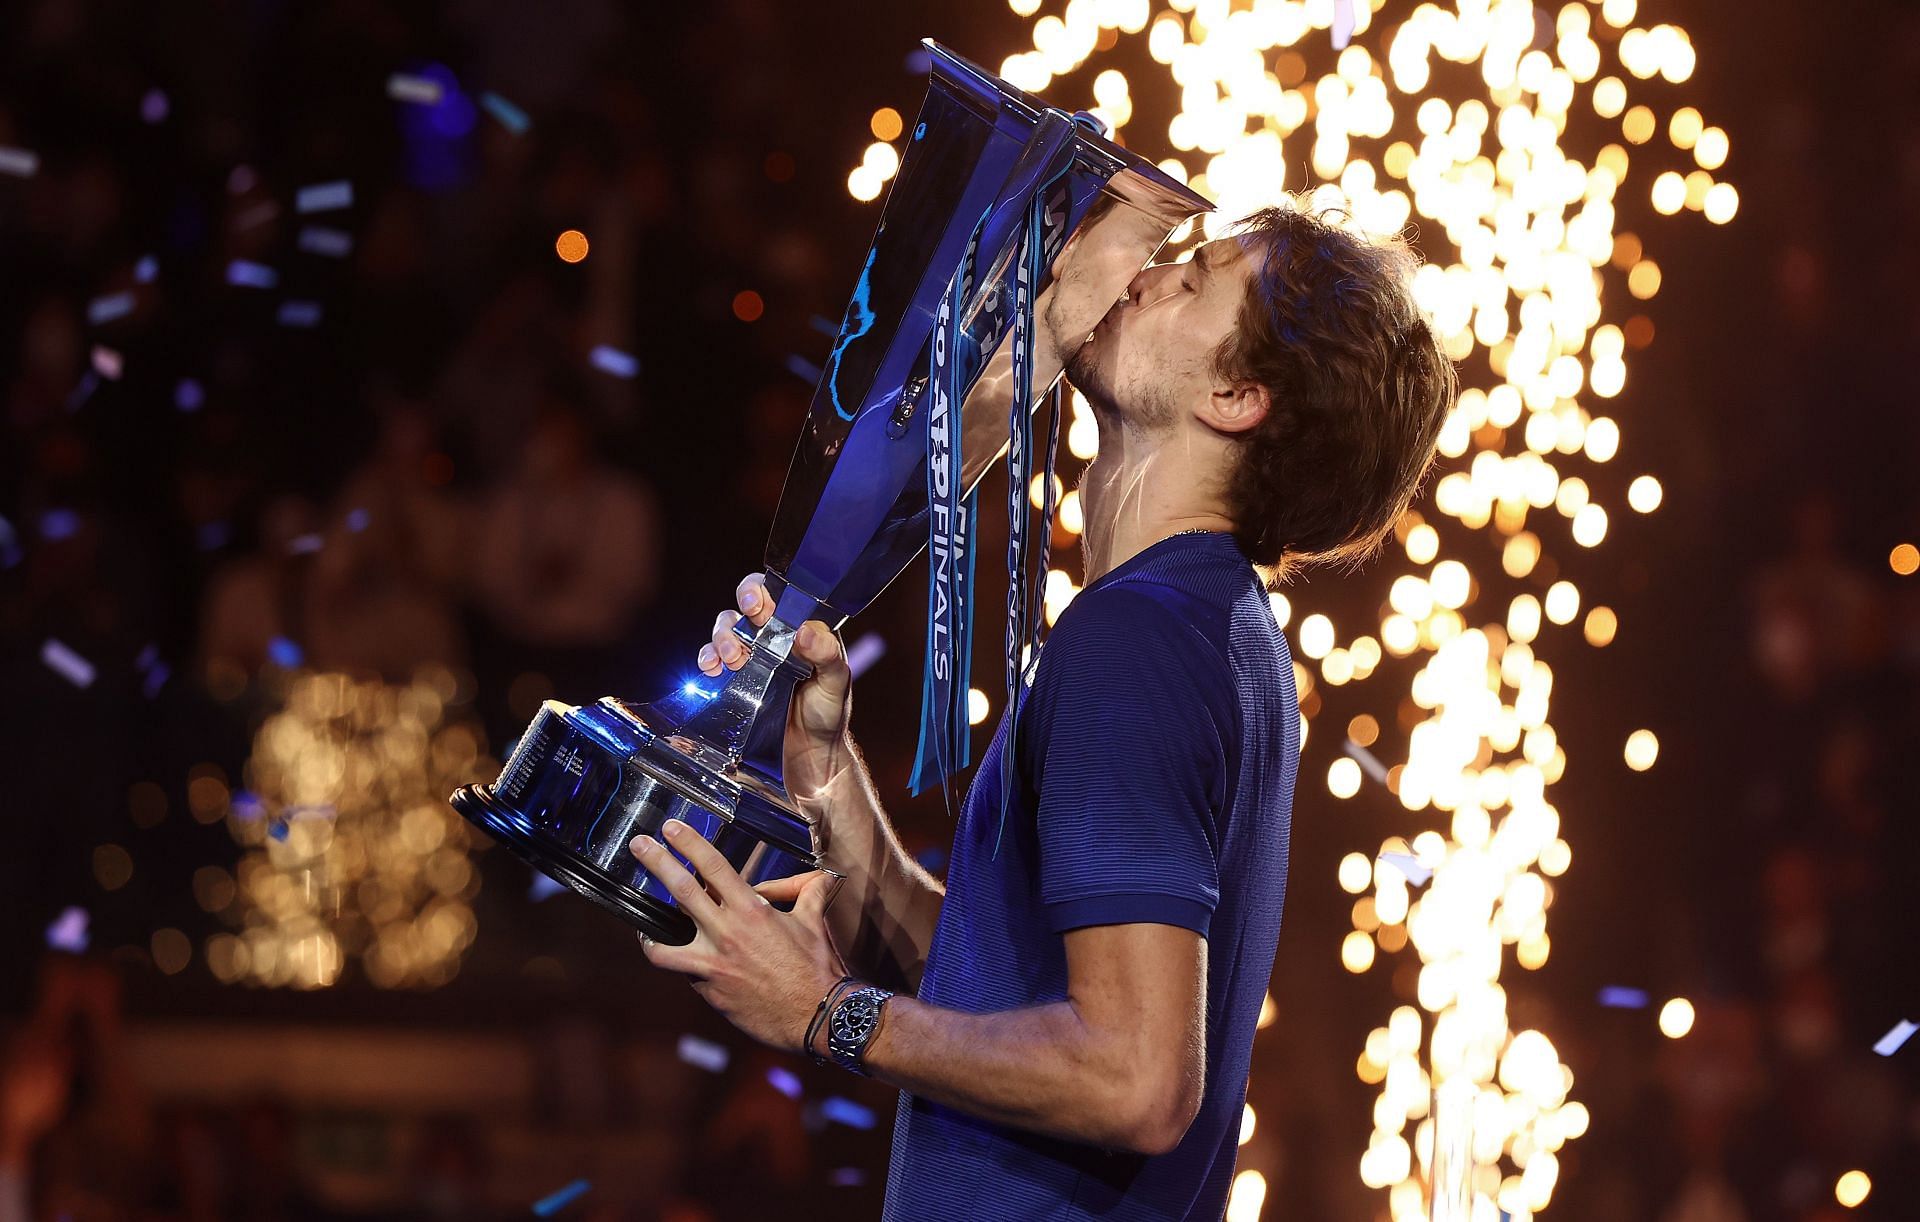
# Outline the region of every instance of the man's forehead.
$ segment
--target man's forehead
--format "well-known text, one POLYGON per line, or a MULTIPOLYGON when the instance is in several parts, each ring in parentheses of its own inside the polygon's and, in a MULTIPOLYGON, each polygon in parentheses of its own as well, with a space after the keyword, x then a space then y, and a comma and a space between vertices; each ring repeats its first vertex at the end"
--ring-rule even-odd
POLYGON ((1210 273, 1223 270, 1242 259, 1249 250, 1250 235, 1230 235, 1205 242, 1194 250, 1193 260, 1210 273))

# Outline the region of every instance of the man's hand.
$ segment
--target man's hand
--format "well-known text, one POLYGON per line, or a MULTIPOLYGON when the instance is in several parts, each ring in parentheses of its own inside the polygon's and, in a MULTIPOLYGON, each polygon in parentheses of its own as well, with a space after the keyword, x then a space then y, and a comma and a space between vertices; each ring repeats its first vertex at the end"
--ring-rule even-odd
POLYGON ((692 976, 695 991, 740 1030, 767 1045, 789 1051, 802 1051, 805 1030, 819 1001, 846 972, 828 935, 824 913, 837 880, 823 872, 767 884, 766 894, 749 886, 710 843, 678 820, 669 820, 662 829, 670 846, 690 862, 698 878, 662 844, 645 835, 635 837, 629 848, 644 867, 660 880, 698 930, 693 941, 685 946, 668 946, 642 937, 643 952, 654 966, 692 976), (767 894, 795 897, 791 913, 774 908, 767 894))

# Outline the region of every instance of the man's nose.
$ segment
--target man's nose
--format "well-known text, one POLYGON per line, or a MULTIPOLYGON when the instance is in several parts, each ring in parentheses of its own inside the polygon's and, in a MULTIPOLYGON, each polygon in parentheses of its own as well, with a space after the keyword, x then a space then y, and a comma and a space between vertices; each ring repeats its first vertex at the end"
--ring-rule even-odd
POLYGON ((1178 264, 1164 263, 1150 266, 1143 269, 1132 279, 1127 288, 1126 297, 1130 305, 1139 306, 1154 299, 1163 289, 1155 288, 1164 281, 1169 271, 1178 264))

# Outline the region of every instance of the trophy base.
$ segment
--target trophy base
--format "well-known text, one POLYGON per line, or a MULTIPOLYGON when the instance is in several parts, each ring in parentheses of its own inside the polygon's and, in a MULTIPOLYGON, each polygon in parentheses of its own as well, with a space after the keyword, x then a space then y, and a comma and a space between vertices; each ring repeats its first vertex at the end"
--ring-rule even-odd
POLYGON ((537 870, 628 923, 649 938, 669 945, 684 945, 692 940, 696 931, 691 919, 670 904, 636 891, 583 856, 570 851, 527 825, 517 812, 494 796, 492 785, 464 785, 449 798, 456 811, 537 870))

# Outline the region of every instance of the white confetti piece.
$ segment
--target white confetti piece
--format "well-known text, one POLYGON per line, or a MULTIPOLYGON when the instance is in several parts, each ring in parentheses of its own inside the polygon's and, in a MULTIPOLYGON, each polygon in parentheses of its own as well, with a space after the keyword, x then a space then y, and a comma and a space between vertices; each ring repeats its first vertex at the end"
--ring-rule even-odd
POLYGON ((50 948, 76 954, 85 953, 89 942, 89 914, 85 909, 77 906, 68 906, 45 930, 46 945, 50 948))
POLYGON ((436 105, 441 101, 443 92, 441 83, 429 78, 403 73, 395 73, 389 76, 387 83, 387 95, 394 100, 425 105, 436 105))
POLYGON ((1343 50, 1350 42, 1356 23, 1353 0, 1335 0, 1334 15, 1331 32, 1332 46, 1335 50, 1343 50))
POLYGON ((348 208, 353 204, 353 190, 351 181, 342 180, 304 186, 296 192, 296 210, 302 214, 348 208))
POLYGON ((1348 738, 1344 744, 1344 751, 1358 763, 1365 774, 1377 784, 1386 785, 1388 771, 1381 761, 1368 750, 1348 738))
POLYGON ((48 638, 43 644, 40 657, 43 663, 77 687, 86 688, 93 682, 96 674, 93 664, 56 638, 48 638))
POLYGON ((1873 1050, 1879 1055, 1886 1057, 1891 1056, 1911 1038, 1920 1027, 1910 1021, 1902 1019, 1873 1046, 1873 1050))
POLYGON ((1425 884, 1432 877, 1432 870, 1420 863, 1416 857, 1406 854, 1389 852, 1380 854, 1380 860, 1399 870, 1414 887, 1425 884))
POLYGON ((92 348, 90 360, 93 370, 103 377, 111 381, 117 381, 122 375, 124 367, 124 359, 118 351, 102 345, 96 345, 92 348))
POLYGON ((14 147, 0 146, 0 173, 25 178, 34 176, 37 172, 40 164, 38 155, 31 151, 14 147))

